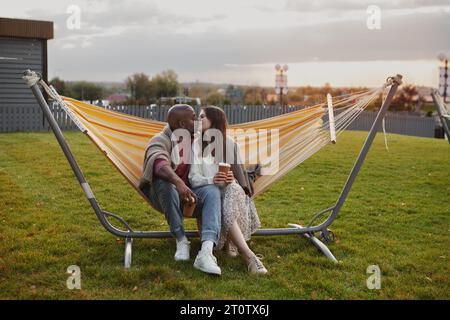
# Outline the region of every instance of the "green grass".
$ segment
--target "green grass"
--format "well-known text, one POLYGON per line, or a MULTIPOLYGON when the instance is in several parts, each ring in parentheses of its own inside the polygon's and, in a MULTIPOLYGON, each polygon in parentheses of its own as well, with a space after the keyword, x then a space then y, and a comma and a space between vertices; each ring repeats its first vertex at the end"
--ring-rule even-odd
MULTIPOLYGON (((0 299, 308 299, 449 299, 450 159, 450 146, 443 140, 388 135, 389 152, 385 149, 383 135, 378 135, 343 208, 338 218, 331 227, 339 239, 329 247, 340 262, 337 266, 330 262, 300 236, 254 237, 250 242, 255 252, 262 254, 270 275, 265 277, 250 276, 241 260, 228 258, 221 252, 217 254, 223 276, 211 277, 194 269, 191 263, 176 263, 173 259, 175 245, 172 239, 138 239, 134 241, 132 269, 123 269, 123 241, 106 232, 98 221, 53 135, 49 133, 0 134, 0 299), (67 267, 75 264, 81 267, 82 290, 66 289, 67 267), (382 275, 381 290, 369 290, 366 285, 368 265, 379 265, 382 275)), ((287 223, 306 223, 313 214, 334 204, 365 138, 366 132, 349 132, 342 135, 336 146, 328 146, 291 172, 255 200, 264 227, 286 227, 287 223)), ((137 229, 154 230, 168 230, 161 214, 154 212, 86 138, 78 133, 64 133, 103 210, 119 213, 137 229)), ((199 247, 199 240, 193 239, 193 257, 199 247)), ((188 220, 188 229, 194 229, 194 220, 188 220)))

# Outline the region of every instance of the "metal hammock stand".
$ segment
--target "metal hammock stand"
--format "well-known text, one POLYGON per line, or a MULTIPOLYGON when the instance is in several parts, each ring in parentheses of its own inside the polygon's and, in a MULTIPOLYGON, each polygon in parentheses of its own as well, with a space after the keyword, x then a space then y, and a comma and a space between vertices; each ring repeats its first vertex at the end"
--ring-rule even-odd
POLYGON ((441 97, 437 91, 436 91, 432 93, 432 97, 440 119, 444 132, 447 137, 448 142, 450 143, 450 116, 447 111, 443 97, 441 97))
MULTIPOLYGON (((393 77, 388 78, 386 85, 390 87, 389 91, 385 98, 352 169, 338 199, 334 205, 316 214, 306 227, 296 224, 288 224, 290 228, 260 229, 252 235, 259 236, 299 235, 307 239, 320 251, 329 259, 336 263, 338 262, 327 246, 324 242, 331 242, 335 240, 334 233, 328 228, 336 218, 340 210, 343 205, 376 135, 381 126, 384 117, 398 88, 402 82, 402 76, 398 75, 393 77), (326 220, 318 225, 312 225, 318 218, 329 212, 331 212, 326 220), (315 233, 319 233, 318 238, 315 233)), ((35 72, 28 70, 24 72, 24 79, 30 87, 42 110, 61 148, 65 155, 97 217, 105 229, 114 235, 125 239, 124 264, 125 268, 130 268, 132 259, 132 246, 133 238, 172 238, 170 231, 139 231, 133 230, 129 224, 121 217, 108 211, 102 210, 74 157, 47 103, 42 94, 38 85, 42 78, 35 72), (118 229, 109 222, 108 218, 113 218, 117 220, 124 226, 126 230, 118 229)), ((186 232, 186 237, 198 237, 198 231, 190 231, 186 232)))

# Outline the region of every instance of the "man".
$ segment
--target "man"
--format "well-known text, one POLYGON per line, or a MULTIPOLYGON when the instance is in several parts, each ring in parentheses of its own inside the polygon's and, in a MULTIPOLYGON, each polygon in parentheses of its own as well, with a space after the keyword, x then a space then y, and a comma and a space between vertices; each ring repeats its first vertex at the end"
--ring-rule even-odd
MULTIPOLYGON (((172 234, 176 240, 177 249, 174 257, 176 261, 186 261, 190 259, 190 243, 186 237, 183 223, 182 204, 196 202, 194 217, 201 218, 201 236, 202 246, 194 262, 194 267, 206 273, 221 275, 221 270, 213 253, 213 248, 218 242, 221 225, 221 197, 219 188, 215 185, 208 185, 192 189, 189 188, 188 176, 190 167, 189 161, 190 147, 181 149, 180 154, 172 153, 177 141, 171 141, 174 131, 184 130, 192 137, 194 133, 194 124, 196 116, 192 106, 181 104, 170 107, 167 117, 168 124, 159 135, 155 136, 150 142, 145 154, 143 174, 140 181, 139 187, 148 198, 155 209, 164 213, 172 234)), ((219 182, 232 181, 233 177, 219 174, 214 181, 219 182)))

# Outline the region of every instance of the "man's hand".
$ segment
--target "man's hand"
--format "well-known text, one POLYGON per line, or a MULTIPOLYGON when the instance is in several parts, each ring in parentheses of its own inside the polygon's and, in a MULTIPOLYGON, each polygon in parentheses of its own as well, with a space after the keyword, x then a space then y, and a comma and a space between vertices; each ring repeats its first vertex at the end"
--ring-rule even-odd
POLYGON ((233 182, 234 182, 234 176, 232 170, 229 170, 227 173, 226 179, 226 183, 229 184, 233 182))
POLYGON ((182 202, 183 203, 187 203, 192 204, 197 202, 197 198, 194 192, 188 187, 186 185, 184 182, 181 182, 176 185, 176 189, 179 195, 182 202))
POLYGON ((192 204, 197 202, 197 198, 190 188, 188 188, 184 182, 173 170, 170 165, 165 165, 157 172, 155 172, 156 177, 169 182, 175 185, 177 191, 180 197, 181 203, 188 203, 192 204))

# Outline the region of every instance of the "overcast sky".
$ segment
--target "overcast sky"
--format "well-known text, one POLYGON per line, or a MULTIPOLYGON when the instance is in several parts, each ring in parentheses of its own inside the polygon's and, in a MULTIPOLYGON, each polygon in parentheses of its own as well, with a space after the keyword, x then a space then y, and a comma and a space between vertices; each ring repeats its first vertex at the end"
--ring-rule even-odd
POLYGON ((289 85, 322 85, 327 82, 335 86, 379 86, 387 76, 402 72, 407 83, 437 87, 439 62, 436 55, 441 51, 450 52, 450 0, 270 0, 58 0, 14 0, 3 3, 0 16, 55 21, 55 38, 49 42, 49 77, 57 76, 69 80, 122 81, 133 72, 145 72, 151 76, 167 68, 177 71, 180 81, 202 81, 251 85, 274 85, 275 63, 289 64, 288 79, 289 85), (369 29, 366 21, 374 22, 372 12, 366 12, 371 4, 380 8, 380 29, 369 29), (80 9, 80 28, 68 28, 74 17, 67 9, 74 4, 80 9))

